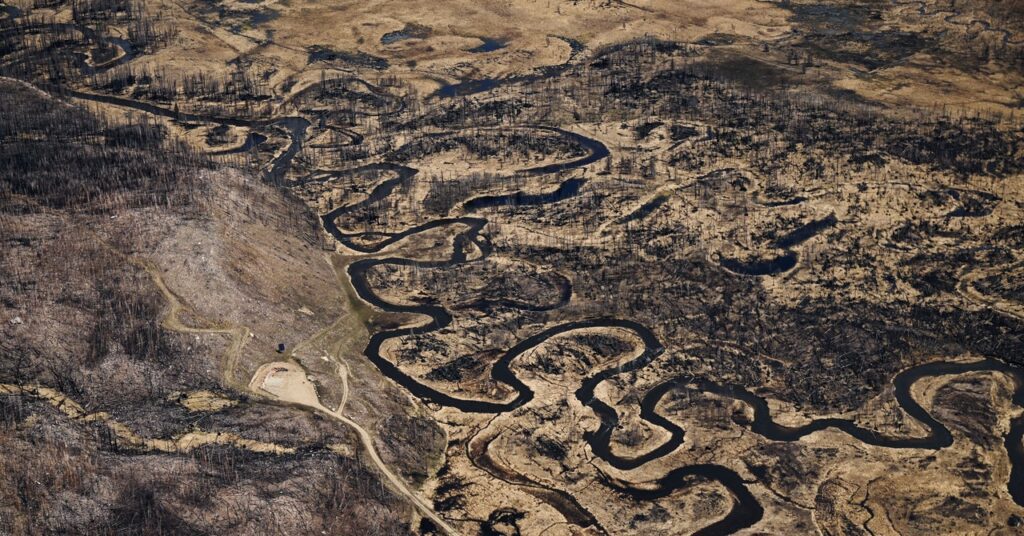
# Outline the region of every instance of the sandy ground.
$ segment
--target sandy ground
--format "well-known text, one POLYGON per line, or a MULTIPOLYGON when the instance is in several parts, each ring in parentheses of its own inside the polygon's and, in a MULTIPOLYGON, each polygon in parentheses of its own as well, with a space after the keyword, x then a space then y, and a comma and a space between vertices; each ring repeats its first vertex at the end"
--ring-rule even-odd
MULTIPOLYGON (((284 362, 273 362, 262 365, 254 376, 250 385, 252 389, 268 393, 281 402, 296 404, 312 409, 337 420, 353 428, 359 436, 364 449, 369 455, 374 464, 398 492, 410 499, 421 513, 447 534, 459 533, 433 511, 430 504, 404 482, 402 478, 391 471, 378 454, 372 437, 366 430, 343 414, 344 404, 335 410, 331 410, 321 404, 315 388, 303 369, 296 364, 284 362)), ((340 377, 344 377, 344 368, 338 372, 340 377)))

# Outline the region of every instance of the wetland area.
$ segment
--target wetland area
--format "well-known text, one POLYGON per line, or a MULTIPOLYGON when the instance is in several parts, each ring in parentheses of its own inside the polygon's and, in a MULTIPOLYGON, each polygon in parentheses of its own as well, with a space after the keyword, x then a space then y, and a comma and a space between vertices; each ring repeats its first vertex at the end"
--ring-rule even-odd
POLYGON ((1006 0, 865 3, 834 1, 622 2, 448 1, 427 4, 190 0, 37 0, 0 3, 0 237, 5 245, 0 262, 0 534, 443 534, 520 535, 647 534, 1014 534, 1024 527, 1024 8, 1006 0))

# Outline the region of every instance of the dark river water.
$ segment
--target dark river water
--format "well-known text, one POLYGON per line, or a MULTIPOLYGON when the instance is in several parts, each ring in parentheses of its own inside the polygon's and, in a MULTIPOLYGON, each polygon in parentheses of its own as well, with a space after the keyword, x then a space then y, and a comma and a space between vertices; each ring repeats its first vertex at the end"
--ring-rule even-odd
MULTIPOLYGON (((903 410, 928 430, 922 437, 890 437, 843 419, 816 419, 798 428, 781 425, 773 420, 767 401, 744 387, 688 377, 670 379, 648 391, 642 400, 640 417, 654 427, 668 431, 668 440, 644 453, 625 458, 612 452, 611 439, 620 419, 615 409, 593 395, 602 381, 647 366, 665 350, 654 331, 631 319, 599 317, 564 322, 537 332, 504 351, 491 370, 491 377, 514 393, 505 400, 494 401, 459 398, 433 388, 409 375, 379 353, 383 343, 391 339, 438 330, 450 325, 453 317, 443 306, 429 303, 393 304, 378 296, 368 281, 368 273, 377 265, 414 266, 439 269, 488 258, 493 249, 484 231, 489 220, 471 214, 484 208, 507 205, 527 206, 554 203, 576 196, 587 182, 579 177, 563 181, 556 191, 544 194, 516 193, 475 198, 464 204, 468 216, 440 218, 396 232, 371 233, 380 239, 370 245, 355 239, 368 237, 368 233, 347 233, 337 225, 337 220, 391 195, 399 186, 413 180, 418 170, 401 164, 379 163, 333 174, 373 172, 395 175, 379 183, 363 201, 334 209, 321 217, 325 228, 338 242, 358 252, 374 254, 401 240, 434 229, 448 226, 459 229, 450 258, 442 260, 423 260, 383 254, 351 262, 347 270, 358 297, 385 312, 424 314, 430 321, 420 327, 387 329, 372 334, 364 353, 381 372, 424 401, 472 413, 498 414, 519 408, 533 400, 534 392, 514 373, 515 359, 549 340, 581 329, 606 328, 630 331, 644 344, 642 353, 628 362, 595 371, 583 379, 574 396, 600 418, 600 427, 583 435, 594 455, 616 469, 630 470, 672 453, 684 443, 685 430, 657 411, 658 402, 673 389, 685 387, 743 402, 753 410, 753 420, 743 426, 771 441, 796 441, 818 430, 836 429, 864 443, 889 448, 942 449, 952 444, 952 434, 911 396, 911 387, 922 378, 979 371, 996 371, 1011 375, 1016 383, 1013 402, 1024 407, 1024 376, 1019 369, 991 359, 970 363, 934 362, 907 369, 893 378, 895 398, 903 410), (468 253, 479 252, 471 261, 468 253)), ((638 502, 664 497, 699 480, 716 482, 727 489, 734 502, 728 516, 701 530, 697 534, 728 534, 756 524, 763 516, 763 509, 736 471, 717 464, 697 464, 678 467, 643 489, 605 477, 605 485, 638 502)), ((150 104, 117 97, 64 90, 73 97, 131 108, 172 119, 257 128, 279 125, 288 131, 293 143, 271 165, 266 177, 280 183, 289 169, 293 158, 301 148, 310 122, 302 117, 254 120, 181 113, 150 104)), ((608 156, 608 149, 600 142, 577 133, 549 127, 533 127, 561 135, 587 151, 585 155, 574 160, 522 170, 517 173, 532 175, 558 173, 583 167, 608 156)), ((1004 443, 1013 466, 1007 488, 1016 502, 1024 506, 1024 417, 1014 418, 1004 443)), ((771 273, 792 268, 797 255, 788 253, 777 259, 729 266, 723 259, 724 267, 740 273, 771 273)), ((777 240, 777 247, 791 248, 835 223, 834 215, 799 228, 777 240)), ((593 523, 594 517, 564 493, 555 497, 578 523, 593 523)), ((560 308, 572 298, 571 284, 564 277, 557 298, 538 310, 560 308)), ((245 145, 258 146, 259 138, 249 137, 245 145)))

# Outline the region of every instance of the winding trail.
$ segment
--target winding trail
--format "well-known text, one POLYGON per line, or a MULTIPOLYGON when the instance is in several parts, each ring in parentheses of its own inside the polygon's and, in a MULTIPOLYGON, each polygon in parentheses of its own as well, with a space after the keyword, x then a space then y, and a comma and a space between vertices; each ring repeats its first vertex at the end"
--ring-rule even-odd
POLYGON ((236 369, 242 351, 246 343, 253 333, 246 327, 229 325, 206 327, 194 327, 182 323, 179 317, 180 313, 186 309, 178 296, 167 287, 158 268, 151 261, 130 257, 129 261, 147 272, 168 303, 168 310, 161 321, 161 326, 169 330, 181 333, 198 334, 212 334, 229 335, 231 342, 224 355, 223 364, 224 370, 222 374, 225 385, 244 390, 245 385, 236 381, 233 375, 236 369))
MULTIPOLYGON (((243 326, 219 326, 199 328, 186 325, 179 318, 180 313, 186 309, 179 297, 167 287, 158 268, 150 261, 126 256, 129 261, 145 270, 168 302, 168 310, 161 321, 162 327, 172 331, 193 334, 223 334, 231 336, 232 341, 225 353, 224 366, 224 382, 242 392, 267 393, 279 400, 303 405, 339 421, 355 430, 372 462, 398 492, 410 500, 417 509, 447 534, 454 535, 459 534, 432 510, 431 506, 406 484, 404 480, 393 472, 380 457, 373 442, 372 436, 360 425, 343 414, 349 395, 349 385, 347 379, 347 366, 338 362, 339 373, 344 391, 342 399, 337 409, 331 410, 321 403, 314 389, 311 396, 294 396, 292 390, 282 393, 267 388, 264 384, 265 376, 258 371, 248 384, 240 384, 234 380, 233 375, 244 345, 251 336, 251 331, 243 326)), ((163 442, 151 447, 163 450, 190 448, 210 443, 230 444, 258 452, 293 453, 295 449, 239 438, 231 434, 192 433, 172 443, 163 442), (179 447, 183 440, 185 447, 179 447)), ((299 344, 305 344, 322 336, 331 329, 332 325, 299 344)), ((270 363, 261 368, 272 367, 277 363, 270 363)))
MULTIPOLYGON (((306 377, 306 370, 299 365, 289 362, 271 362, 260 367, 249 382, 248 389, 257 394, 265 394, 278 401, 298 405, 326 416, 342 423, 355 431, 364 450, 368 455, 372 463, 385 478, 393 489, 410 501, 419 512, 447 534, 454 535, 459 533, 442 518, 434 512, 430 504, 422 498, 398 475, 390 469, 380 456, 373 441, 373 436, 356 422, 344 415, 345 402, 348 397, 348 382, 343 378, 343 385, 346 391, 338 408, 333 410, 323 405, 314 386, 306 377)), ((339 376, 344 377, 343 365, 339 365, 339 376)))
MULTIPOLYGON (((259 373, 247 384, 237 382, 233 376, 238 364, 242 350, 252 334, 248 327, 229 325, 213 325, 209 327, 192 327, 180 321, 180 314, 187 309, 180 298, 168 288, 158 268, 150 261, 126 255, 109 246, 110 251, 147 272, 168 303, 168 309, 161 320, 161 327, 179 333, 228 335, 232 340, 223 358, 223 380, 225 384, 242 392, 268 393, 281 400, 300 404, 333 418, 355 430, 372 462, 398 492, 409 500, 422 514, 447 534, 458 535, 457 531, 433 511, 430 505, 405 483, 403 479, 394 473, 380 457, 374 445, 372 436, 360 425, 343 414, 349 395, 346 366, 339 364, 339 372, 344 390, 343 398, 337 409, 332 410, 322 405, 315 393, 312 399, 304 398, 293 400, 278 395, 255 384, 259 373)), ((270 181, 281 182, 290 167, 292 159, 301 149, 309 123, 306 119, 299 117, 255 121, 207 116, 177 112, 147 103, 116 97, 58 88, 63 94, 81 99, 130 108, 153 114, 178 120, 207 122, 252 128, 280 123, 290 129, 292 144, 274 160, 265 176, 270 181)), ((149 448, 172 449, 189 449, 208 443, 230 444, 258 452, 291 453, 294 449, 239 438, 230 434, 211 434, 199 432, 186 435, 172 443, 165 439, 149 448)), ((141 442, 122 427, 111 425, 118 434, 132 439, 134 443, 141 442)), ((59 407, 67 407, 77 415, 77 406, 65 405, 65 397, 58 397, 59 407)), ((22 387, 0 385, 0 393, 22 387)))
POLYGON ((233 380, 232 374, 236 367, 242 349, 251 333, 249 329, 241 326, 198 328, 185 325, 179 320, 179 314, 184 308, 179 298, 166 286, 158 269, 151 262, 133 259, 134 263, 146 270, 168 302, 169 309, 162 321, 162 326, 170 330, 185 333, 226 334, 231 336, 232 342, 226 353, 224 379, 226 383, 244 391, 260 389, 284 401, 302 404, 341 422, 355 430, 372 462, 398 492, 411 501, 418 510, 448 534, 459 534, 434 512, 430 505, 409 487, 402 478, 395 474, 380 457, 373 442, 372 436, 360 425, 343 414, 344 408, 348 398, 348 384, 345 369, 339 370, 345 390, 342 401, 337 409, 331 410, 323 405, 313 391, 313 398, 305 397, 289 398, 265 389, 260 385, 249 384, 240 386, 233 380))
MULTIPOLYGON (((1009 375, 1016 384, 1012 402, 1024 408, 1024 371, 991 358, 969 363, 939 361, 911 368, 893 377, 894 394, 903 410, 929 430, 923 437, 890 437, 845 419, 825 418, 792 428, 773 421, 767 401, 739 385, 722 384, 690 377, 669 379, 650 390, 641 401, 641 419, 669 432, 669 440, 636 457, 623 457, 611 452, 612 435, 620 420, 615 409, 594 396, 598 386, 609 378, 646 367, 665 351, 652 329, 632 320, 604 317, 568 321, 540 331, 507 349, 491 369, 491 377, 516 393, 509 400, 496 401, 458 398, 419 382, 379 353, 387 340, 441 330, 454 320, 444 306, 429 304, 392 304, 374 293, 367 276, 375 266, 388 265, 439 269, 484 260, 493 250, 484 232, 488 219, 469 215, 440 218, 397 232, 373 233, 383 238, 369 245, 359 240, 369 233, 347 233, 336 224, 339 218, 386 197, 413 179, 418 170, 397 164, 379 163, 340 173, 372 169, 394 172, 397 176, 381 183, 361 202, 334 209, 321 217, 325 230, 347 249, 376 256, 400 240, 442 227, 460 226, 450 259, 429 261, 392 255, 358 259, 346 268, 358 297, 385 312, 424 315, 427 323, 374 332, 364 352, 382 373, 424 401, 470 413, 501 414, 520 408, 534 399, 534 392, 512 372, 516 358, 559 336, 585 329, 614 328, 631 331, 643 342, 643 351, 631 361, 597 371, 583 379, 574 396, 601 420, 598 429, 583 433, 593 454, 618 470, 633 470, 673 452, 684 443, 685 430, 655 410, 660 400, 672 390, 685 386, 746 403, 755 413, 748 429, 770 441, 796 441, 818 431, 835 428, 864 443, 886 448, 938 450, 953 444, 953 434, 918 403, 911 394, 913 385, 922 378, 987 371, 1009 375), (468 251, 480 251, 471 261, 468 251)), ((158 268, 147 260, 128 258, 146 271, 168 302, 168 310, 160 322, 165 329, 183 333, 227 335, 231 340, 223 359, 224 383, 242 390, 257 388, 284 401, 300 404, 353 428, 370 459, 391 485, 439 528, 452 535, 457 532, 382 461, 367 430, 343 414, 349 393, 346 367, 338 364, 344 392, 337 410, 326 408, 315 394, 295 396, 260 385, 241 385, 232 377, 251 332, 247 327, 232 325, 188 326, 179 317, 187 307, 166 285, 158 268)), ((640 502, 665 497, 700 480, 718 483, 727 489, 735 504, 724 518, 700 530, 696 534, 727 534, 755 525, 765 512, 738 472, 718 464, 697 464, 678 467, 645 487, 603 475, 604 485, 640 502)), ((255 120, 187 113, 129 99, 59 88, 60 93, 79 99, 137 110, 175 120, 213 123, 251 129, 243 146, 214 154, 242 152, 262 143, 254 130, 278 125, 288 130, 291 143, 263 172, 269 181, 282 184, 295 156, 301 151, 311 122, 300 116, 255 120)), ((537 489, 564 514, 571 524, 600 528, 598 521, 569 494, 540 485, 497 466, 486 454, 490 441, 483 439, 466 447, 471 461, 506 483, 537 489)), ((810 223, 775 242, 786 254, 750 265, 724 259, 721 264, 729 270, 750 275, 781 273, 797 264, 793 247, 836 222, 834 216, 810 223)), ((492 206, 553 204, 579 194, 585 179, 570 179, 548 194, 515 193, 474 198, 461 206, 468 213, 492 206)), ((553 132, 585 148, 589 154, 575 160, 520 170, 521 175, 545 175, 581 168, 610 156, 607 147, 597 140, 556 127, 534 126, 528 128, 553 132)), ((1016 503, 1024 506, 1024 417, 1014 418, 1004 444, 1012 463, 1008 490, 1016 503)), ((440 88, 433 96, 443 98, 483 91, 505 84, 556 75, 573 65, 576 48, 566 63, 504 80, 473 80, 440 88)), ((43 398, 72 418, 104 420, 119 436, 132 437, 103 416, 92 416, 60 393, 40 387, 0 385, 0 392, 17 392, 43 398)), ((88 75, 129 61, 135 56, 129 42, 106 37, 78 25, 50 25, 48 29, 79 31, 88 40, 118 46, 122 53, 98 66, 80 57, 79 68, 88 75)), ((944 18, 948 22, 1002 34, 1002 44, 1021 44, 1010 40, 1010 33, 982 20, 954 21, 955 13, 944 18)), ((277 452, 283 447, 223 436, 189 439, 227 443, 277 452)), ((971 278, 961 278, 958 290, 971 299, 995 307, 999 304, 977 292, 971 278)), ((548 310, 564 306, 572 297, 571 285, 554 303, 533 310, 548 310)), ((180 443, 161 443, 151 448, 181 449, 180 443)), ((1004 307, 999 310, 1024 321, 1024 315, 1004 307)), ((636 217, 656 208, 656 204, 639 208, 636 217)), ((920 13, 925 15, 925 2, 897 2, 920 5, 920 13)), ((508 302, 525 309, 531 305, 508 302)), ((7 9, 9 17, 21 15, 7 9)), ((363 139, 355 133, 353 144, 363 139)))
POLYGON ((439 528, 449 535, 455 535, 460 534, 434 511, 431 505, 424 500, 406 484, 404 480, 389 469, 387 465, 380 457, 373 443, 372 436, 357 423, 342 414, 341 409, 332 411, 320 405, 318 409, 326 414, 349 426, 357 432, 364 449, 369 455, 373 463, 397 490, 412 502, 423 515, 430 520, 439 528))
MULTIPOLYGON (((458 398, 419 382, 379 353, 387 340, 435 331, 450 325, 453 317, 443 306, 431 304, 392 304, 376 294, 367 280, 368 272, 376 266, 387 265, 441 269, 488 258, 493 249, 484 231, 489 220, 471 213, 485 208, 509 205, 525 206, 555 203, 578 195, 584 179, 567 179, 554 192, 537 194, 521 192, 476 198, 460 205, 466 215, 440 218, 396 232, 350 233, 339 227, 338 219, 387 197, 414 178, 418 170, 401 164, 377 163, 341 172, 328 172, 327 177, 365 171, 384 171, 397 175, 378 184, 364 200, 335 209, 322 216, 323 228, 344 247, 371 256, 349 263, 347 271, 358 298, 386 312, 424 315, 427 323, 373 332, 364 353, 384 374, 421 400, 471 413, 500 414, 524 406, 534 399, 534 392, 513 373, 515 358, 558 336, 585 329, 616 328, 631 331, 643 342, 643 353, 628 362, 596 372, 583 379, 574 396, 600 419, 599 429, 585 432, 584 437, 595 456, 618 470, 632 470, 676 451, 683 443, 686 431, 655 410, 663 395, 686 384, 701 391, 741 401, 755 410, 750 430, 772 441, 796 441, 819 430, 837 429, 864 443, 889 448, 943 449, 953 443, 952 433, 919 405, 910 394, 912 385, 920 378, 990 370, 1010 375, 1017 386, 1012 402, 1024 408, 1024 376, 1019 369, 991 359, 970 363, 936 362, 906 370, 892 379, 897 400, 906 412, 929 430, 924 437, 889 437, 842 419, 817 419, 799 428, 780 425, 773 420, 765 400, 740 386, 686 378, 674 378, 651 389, 642 399, 640 416, 645 421, 668 432, 669 439, 648 452, 630 458, 611 452, 612 434, 620 422, 617 411, 593 395, 603 380, 647 366, 665 350, 652 330, 634 321, 604 317, 569 321, 542 330, 507 349, 491 369, 491 377, 516 393, 506 400, 494 401, 458 398), (386 248, 408 237, 451 225, 463 228, 455 235, 451 257, 445 260, 424 260, 383 253, 386 248), (365 238, 380 237, 368 245, 365 238)), ((726 517, 696 532, 700 534, 726 534, 755 525, 765 512, 738 473, 717 463, 681 466, 646 486, 629 483, 603 475, 607 487, 640 502, 666 496, 697 481, 716 482, 727 489, 735 504, 726 517)), ((288 129, 293 143, 271 163, 265 177, 279 183, 290 168, 292 159, 301 149, 310 121, 300 117, 260 120, 249 120, 182 113, 129 99, 65 90, 72 97, 130 108, 178 120, 207 122, 252 128, 280 125, 288 129)), ((170 307, 160 324, 168 329, 185 333, 222 334, 232 338, 224 359, 224 383, 246 390, 232 376, 250 331, 242 326, 188 327, 178 316, 186 307, 166 286, 158 269, 147 261, 129 259, 146 270, 166 298, 170 307)), ((473 463, 493 476, 517 486, 555 506, 571 524, 601 529, 596 518, 568 494, 512 474, 488 460, 486 441, 466 448, 473 463)), ((338 369, 344 389, 342 403, 334 411, 322 405, 318 398, 300 403, 354 428, 373 463, 396 490, 439 528, 454 535, 455 530, 381 460, 370 433, 343 414, 348 395, 347 370, 338 369)), ((545 175, 581 168, 609 156, 604 144, 573 132, 551 127, 530 127, 557 133, 587 149, 588 154, 575 160, 520 170, 519 175, 545 175)), ((1024 415, 1013 420, 1004 444, 1011 461, 1009 492, 1016 502, 1024 506, 1024 415)), ((777 240, 776 246, 786 251, 836 223, 834 216, 806 224, 777 240)), ((550 310, 565 306, 573 294, 567 280, 557 302, 538 306, 510 301, 506 304, 523 309, 550 310)), ((960 288, 967 297, 992 305, 991 300, 978 298, 969 278, 962 278, 960 288)))
MULTIPOLYGON (((194 430, 169 439, 144 437, 138 434, 106 412, 90 412, 59 390, 40 385, 0 384, 0 394, 14 394, 30 396, 46 401, 69 418, 76 421, 101 423, 109 429, 113 435, 129 447, 144 451, 157 451, 171 453, 189 452, 197 448, 208 445, 226 445, 257 453, 283 455, 296 453, 296 449, 269 442, 248 439, 232 433, 194 430)), ((193 327, 181 322, 179 315, 187 309, 179 297, 167 287, 159 270, 152 261, 124 254, 97 235, 93 235, 96 242, 114 255, 144 270, 150 277, 167 302, 168 308, 160 320, 161 328, 180 333, 228 335, 231 341, 223 356, 223 380, 226 386, 239 388, 238 382, 234 381, 233 374, 241 353, 251 334, 247 327, 230 325, 203 327, 193 327)))

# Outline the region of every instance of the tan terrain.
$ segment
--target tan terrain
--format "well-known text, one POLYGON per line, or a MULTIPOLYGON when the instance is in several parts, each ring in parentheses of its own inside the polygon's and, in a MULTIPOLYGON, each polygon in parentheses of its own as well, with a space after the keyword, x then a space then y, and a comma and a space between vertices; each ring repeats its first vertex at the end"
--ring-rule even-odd
POLYGON ((1009 0, 878 2, 447 0, 436 2, 90 0, 2 4, 0 23, 0 233, 5 245, 0 261, 0 445, 0 532, 100 534, 1011 534, 1024 528, 1024 122, 1024 9, 1009 0))

